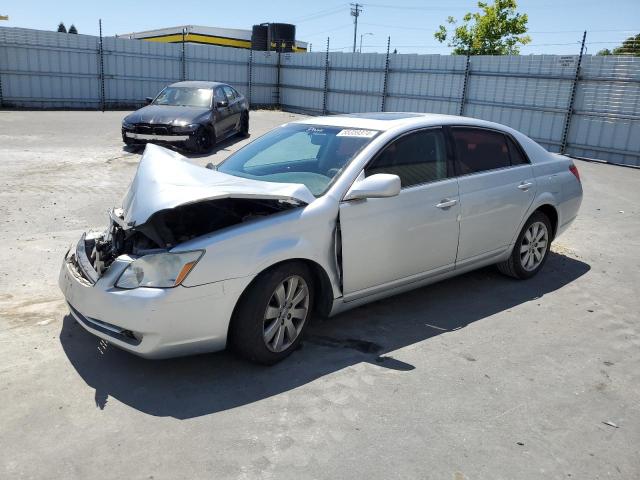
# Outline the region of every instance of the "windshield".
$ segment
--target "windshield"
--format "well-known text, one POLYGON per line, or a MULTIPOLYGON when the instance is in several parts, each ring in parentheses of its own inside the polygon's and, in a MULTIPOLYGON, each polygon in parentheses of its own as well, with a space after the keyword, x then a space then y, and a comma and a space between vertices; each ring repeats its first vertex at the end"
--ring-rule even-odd
POLYGON ((161 91, 152 104, 155 105, 182 106, 209 108, 211 104, 212 90, 205 88, 173 87, 170 86, 161 91))
POLYGON ((249 144, 220 164, 217 170, 235 176, 271 182, 305 184, 315 197, 324 194, 332 182, 346 166, 380 131, 370 130, 302 124, 291 124, 277 128, 249 144))

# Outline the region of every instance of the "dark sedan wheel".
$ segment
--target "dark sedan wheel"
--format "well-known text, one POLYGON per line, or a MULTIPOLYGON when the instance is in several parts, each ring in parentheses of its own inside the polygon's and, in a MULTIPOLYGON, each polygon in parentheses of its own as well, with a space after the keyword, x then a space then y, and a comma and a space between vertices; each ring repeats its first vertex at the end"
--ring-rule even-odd
POLYGON ((200 126, 194 135, 191 140, 192 145, 191 149, 199 153, 206 153, 210 151, 216 143, 215 135, 214 130, 208 127, 200 126))
POLYGON ((248 137, 249 135, 249 114, 248 112, 244 112, 241 117, 239 130, 239 134, 243 137, 248 137))
POLYGON ((236 351, 249 360, 268 365, 276 363, 291 354, 300 343, 304 329, 310 317, 313 303, 313 287, 311 274, 305 264, 292 262, 278 266, 259 275, 242 296, 235 311, 230 328, 230 340, 236 351))
POLYGON ((547 216, 540 212, 534 212, 524 225, 519 235, 515 244, 511 255, 508 260, 498 264, 498 269, 505 274, 520 279, 526 279, 531 277, 538 273, 546 261, 548 254, 551 242, 552 229, 551 224, 547 216))

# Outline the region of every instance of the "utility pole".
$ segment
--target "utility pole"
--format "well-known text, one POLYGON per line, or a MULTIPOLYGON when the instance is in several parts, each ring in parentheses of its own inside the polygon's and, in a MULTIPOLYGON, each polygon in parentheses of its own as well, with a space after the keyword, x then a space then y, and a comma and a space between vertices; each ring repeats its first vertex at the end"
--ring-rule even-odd
POLYGON ((357 52, 356 51, 357 33, 358 18, 362 10, 362 4, 356 3, 351 3, 351 14, 354 18, 354 26, 353 49, 353 53, 357 52))

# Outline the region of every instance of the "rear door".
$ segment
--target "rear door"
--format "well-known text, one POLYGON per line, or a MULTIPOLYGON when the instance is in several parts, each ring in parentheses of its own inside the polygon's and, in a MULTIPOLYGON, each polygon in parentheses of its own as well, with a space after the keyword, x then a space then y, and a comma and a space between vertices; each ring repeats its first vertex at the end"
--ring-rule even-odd
POLYGON ((237 129, 239 125, 240 121, 241 113, 241 98, 239 94, 230 86, 224 85, 223 88, 228 99, 230 112, 231 117, 229 122, 230 126, 230 129, 237 129))
POLYGON ((378 173, 388 173, 400 176, 402 188, 397 197, 344 201, 340 204, 340 224, 342 243, 343 287, 346 300, 362 297, 398 283, 404 283, 427 272, 442 272, 452 269, 455 261, 459 229, 457 217, 459 209, 457 180, 453 176, 447 154, 445 135, 441 128, 432 128, 407 133, 387 145, 364 170, 363 174, 369 176, 378 173))
POLYGON ((225 92, 222 86, 221 86, 215 88, 214 95, 215 127, 216 136, 219 138, 223 138, 229 131, 232 127, 232 118, 230 105, 225 92))
POLYGON ((516 231, 535 196, 536 186, 532 167, 521 149, 510 136, 499 131, 490 129, 466 127, 451 127, 450 131, 456 154, 455 162, 459 185, 461 208, 460 234, 457 264, 462 264, 490 256, 506 248, 516 235, 516 231))

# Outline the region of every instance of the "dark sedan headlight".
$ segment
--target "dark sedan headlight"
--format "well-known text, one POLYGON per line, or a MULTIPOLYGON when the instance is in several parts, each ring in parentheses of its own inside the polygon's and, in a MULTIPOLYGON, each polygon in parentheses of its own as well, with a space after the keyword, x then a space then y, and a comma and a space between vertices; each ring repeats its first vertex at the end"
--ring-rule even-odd
POLYGON ((125 121, 123 121, 122 124, 122 128, 130 130, 135 128, 135 125, 131 123, 129 123, 125 121))
POLYGON ((201 125, 197 124, 190 124, 186 125, 182 125, 174 126, 172 127, 172 131, 175 133, 191 133, 198 129, 198 127, 201 125))

